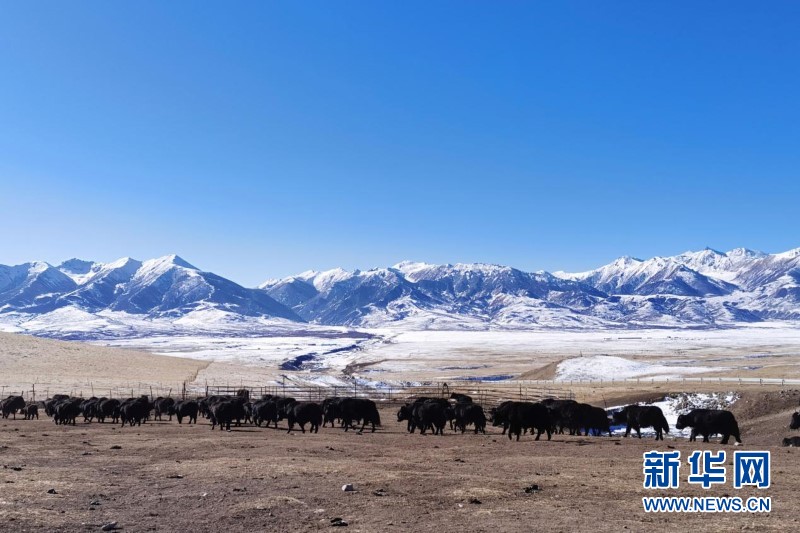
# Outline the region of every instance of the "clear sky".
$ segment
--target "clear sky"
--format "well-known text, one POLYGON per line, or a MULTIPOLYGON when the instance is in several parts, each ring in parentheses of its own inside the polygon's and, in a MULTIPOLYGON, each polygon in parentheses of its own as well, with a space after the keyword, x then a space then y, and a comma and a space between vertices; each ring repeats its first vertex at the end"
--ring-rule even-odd
POLYGON ((103 261, 129 255, 141 259, 176 253, 198 266, 248 285, 311 268, 386 266, 407 259, 435 262, 494 262, 531 270, 587 270, 621 255, 666 255, 707 246, 725 250, 742 246, 773 252, 800 247, 800 2, 387 2, 101 2, 3 2, 0 8, 0 264, 14 264, 35 259, 57 263, 72 256, 103 261))

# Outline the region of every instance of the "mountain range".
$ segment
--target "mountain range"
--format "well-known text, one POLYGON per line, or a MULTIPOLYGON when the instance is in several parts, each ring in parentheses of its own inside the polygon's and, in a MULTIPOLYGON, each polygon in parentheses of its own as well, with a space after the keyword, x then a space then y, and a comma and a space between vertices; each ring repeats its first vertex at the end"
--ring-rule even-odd
POLYGON ((13 317, 46 317, 69 308, 89 316, 131 316, 173 320, 189 316, 224 316, 234 320, 268 319, 287 323, 372 328, 399 326, 414 329, 716 327, 775 320, 800 322, 800 248, 772 255, 740 248, 723 253, 711 249, 643 260, 625 256, 597 269, 580 273, 526 272, 506 266, 483 264, 437 265, 404 261, 391 267, 368 270, 309 271, 286 278, 270 280, 252 289, 200 269, 175 255, 144 261, 125 258, 107 264, 73 259, 56 266, 38 261, 15 266, 0 266, 0 324, 13 317))
POLYGON ((290 309, 274 300, 263 290, 247 288, 212 273, 202 271, 175 255, 171 255, 142 262, 127 257, 107 264, 71 259, 55 267, 44 262, 35 262, 14 266, 0 266, 0 312, 12 311, 39 314, 68 306, 74 306, 89 312, 107 310, 154 316, 176 316, 198 308, 211 306, 231 313, 249 316, 266 316, 302 321, 300 317, 290 309))

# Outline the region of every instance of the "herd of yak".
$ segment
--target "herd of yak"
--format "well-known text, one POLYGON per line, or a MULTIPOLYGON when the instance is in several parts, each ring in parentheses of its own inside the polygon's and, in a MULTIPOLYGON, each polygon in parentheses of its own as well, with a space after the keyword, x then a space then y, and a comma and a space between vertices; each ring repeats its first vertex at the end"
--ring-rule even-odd
MULTIPOLYGON (((139 425, 151 418, 157 420, 175 416, 178 422, 197 423, 198 414, 210 421, 212 430, 217 427, 230 431, 231 426, 246 423, 278 427, 278 421, 286 420, 289 433, 298 425, 304 434, 308 424, 310 432, 318 432, 320 427, 337 424, 346 431, 356 428, 360 433, 369 425, 373 431, 382 424, 375 401, 363 398, 341 397, 327 398, 321 402, 299 401, 293 398, 270 395, 251 401, 249 391, 244 388, 235 395, 219 395, 187 400, 159 397, 151 401, 147 395, 123 400, 94 397, 87 399, 58 394, 40 403, 27 403, 22 396, 10 396, 0 402, 0 410, 4 419, 21 413, 25 419, 39 418, 40 407, 58 424, 74 424, 80 415, 86 423, 92 421, 139 425)), ((397 414, 398 422, 407 422, 407 431, 442 435, 448 424, 451 430, 464 433, 470 425, 475 433, 484 433, 487 422, 503 429, 510 439, 529 432, 538 440, 544 432, 550 440, 552 434, 568 432, 573 435, 611 435, 611 424, 626 426, 626 438, 634 429, 640 439, 642 428, 653 427, 656 440, 663 440, 663 434, 669 432, 669 425, 660 408, 652 405, 631 405, 610 411, 573 400, 546 399, 539 402, 505 401, 487 412, 467 395, 453 393, 450 399, 422 397, 401 406, 397 414)), ((694 409, 677 418, 676 429, 692 428, 690 442, 701 434, 704 442, 709 442, 709 436, 722 435, 721 444, 727 444, 731 436, 741 444, 739 428, 733 414, 728 410, 694 409)), ((800 446, 800 436, 783 439, 783 446, 800 446)), ((800 429, 800 412, 792 415, 790 429, 800 429)))

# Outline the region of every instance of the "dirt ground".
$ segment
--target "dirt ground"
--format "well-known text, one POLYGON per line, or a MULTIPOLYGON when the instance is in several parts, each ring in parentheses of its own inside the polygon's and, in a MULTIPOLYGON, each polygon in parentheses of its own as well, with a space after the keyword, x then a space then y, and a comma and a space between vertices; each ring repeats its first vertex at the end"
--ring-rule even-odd
POLYGON ((152 421, 134 429, 96 423, 59 427, 43 415, 39 421, 1 420, 0 434, 0 531, 100 531, 103 525, 115 521, 123 531, 330 531, 333 518, 346 520, 346 531, 517 531, 537 528, 551 531, 662 530, 666 527, 701 528, 705 531, 787 531, 799 529, 798 494, 800 487, 800 449, 779 447, 781 437, 799 433, 788 430, 789 416, 798 403, 799 391, 779 391, 746 391, 734 407, 742 428, 744 447, 726 449, 772 449, 772 485, 768 490, 732 489, 731 484, 706 490, 686 486, 684 470, 679 491, 643 490, 642 453, 654 449, 678 448, 684 457, 694 449, 722 449, 719 444, 704 445, 668 439, 662 443, 647 439, 555 436, 552 441, 534 441, 530 435, 512 443, 494 427, 485 435, 447 433, 443 436, 410 435, 396 419, 394 407, 382 407, 383 427, 375 433, 358 434, 328 427, 313 435, 244 426, 229 432, 211 431, 205 420, 194 426, 152 421), (774 510, 769 514, 644 514, 640 498, 657 494, 771 496, 774 510), (342 492, 345 483, 354 484, 355 492, 342 492), (535 484, 541 489, 529 494, 523 489, 535 484))

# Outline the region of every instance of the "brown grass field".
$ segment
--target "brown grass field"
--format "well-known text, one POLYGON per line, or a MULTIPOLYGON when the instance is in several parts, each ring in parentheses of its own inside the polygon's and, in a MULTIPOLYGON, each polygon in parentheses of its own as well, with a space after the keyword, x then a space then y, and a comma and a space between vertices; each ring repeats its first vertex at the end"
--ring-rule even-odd
MULTIPOLYGON (((383 426, 375 433, 358 434, 325 427, 315 434, 242 426, 229 431, 211 431, 206 419, 194 426, 152 421, 134 428, 78 421, 76 426, 57 426, 42 413, 40 421, 0 420, 0 531, 100 531, 103 525, 115 521, 123 531, 330 531, 332 518, 343 518, 347 531, 517 531, 536 528, 551 531, 648 531, 672 527, 710 531, 789 531, 799 529, 800 450, 780 447, 782 437, 800 434, 787 429, 791 413, 799 407, 800 391, 787 387, 717 385, 712 382, 683 387, 692 391, 740 391, 743 397, 732 408, 740 423, 744 444, 740 449, 772 450, 772 486, 765 490, 715 487, 707 491, 686 485, 684 466, 680 491, 643 490, 642 453, 654 449, 679 449, 685 458, 694 449, 723 449, 718 443, 702 444, 668 438, 663 443, 645 439, 556 435, 550 442, 523 436, 520 442, 511 442, 494 427, 486 434, 409 435, 396 419, 396 404, 381 407, 383 426), (646 514, 640 498, 652 495, 771 496, 774 508, 770 514, 646 514), (529 494, 523 489, 535 483, 542 490, 529 494), (353 483, 355 492, 342 492, 344 483, 353 483)), ((16 336, 0 335, 2 380, 5 385, 46 377, 56 386, 85 383, 87 367, 94 381, 112 385, 130 381, 189 379, 204 367, 205 362, 16 336), (69 356, 74 345, 74 360, 58 358, 69 356)), ((661 398, 667 393, 682 391, 680 383, 633 385, 573 385, 575 398, 601 406, 661 398)))
POLYGON ((74 391, 90 391, 93 386, 98 395, 107 394, 107 389, 131 384, 169 382, 176 384, 186 380, 193 381, 199 372, 208 366, 208 362, 187 358, 163 356, 140 351, 109 348, 83 343, 44 339, 21 334, 0 333, 0 384, 6 393, 30 390, 33 383, 38 386, 41 394, 57 392, 70 393, 74 391))

